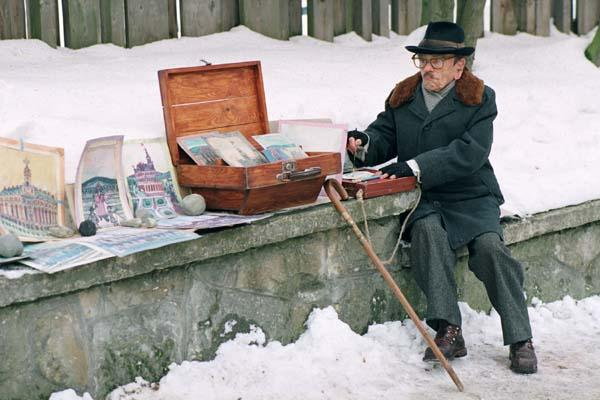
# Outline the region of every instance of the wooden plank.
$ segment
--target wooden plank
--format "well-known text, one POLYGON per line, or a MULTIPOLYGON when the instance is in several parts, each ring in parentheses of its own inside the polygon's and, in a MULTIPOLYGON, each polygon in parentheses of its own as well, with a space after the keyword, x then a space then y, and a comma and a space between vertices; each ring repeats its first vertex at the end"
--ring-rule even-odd
POLYGON ((240 14, 240 23, 257 32, 276 39, 287 40, 290 34, 290 23, 289 0, 239 0, 240 14))
POLYGON ((29 20, 29 37, 42 40, 52 47, 56 47, 60 44, 58 12, 58 4, 56 0, 28 0, 29 20))
POLYGON ((373 33, 380 36, 389 37, 390 31, 390 23, 389 25, 390 12, 389 8, 390 4, 390 0, 372 0, 372 18, 373 16, 372 27, 373 33))
POLYGON ((457 0, 457 24, 461 26, 465 33, 465 45, 475 47, 478 38, 483 37, 484 33, 484 12, 485 0, 457 0))
POLYGON ((290 31, 289 36, 302 36, 302 0, 290 0, 289 5, 289 17, 290 31))
POLYGON ((70 48, 77 49, 101 43, 101 19, 100 4, 99 0, 62 0, 65 46, 70 48))
POLYGON ((24 0, 4 0, 4 4, 0 9, 0 39, 21 39, 26 38, 25 17, 24 0))
POLYGON ((333 0, 308 0, 307 6, 308 28, 308 35, 324 41, 333 42, 334 32, 334 7, 333 0))
POLYGON ((518 3, 517 19, 518 23, 518 30, 522 32, 526 32, 531 34, 535 34, 536 28, 536 0, 520 0, 518 3))
POLYGON ((571 32, 572 18, 572 0, 553 0, 553 6, 552 13, 554 24, 558 30, 562 32, 567 33, 571 32))
POLYGON ((447 21, 454 22, 454 0, 424 0, 422 3, 421 25, 425 25, 429 22, 436 21, 447 21))
POLYGON ((577 34, 582 35, 589 33, 600 21, 600 1, 596 0, 578 0, 577 5, 576 16, 577 14, 576 24, 577 34))
POLYGON ((125 2, 126 16, 126 25, 127 47, 131 47, 169 38, 171 31, 169 13, 169 0, 128 0, 125 2))
POLYGON ((395 32, 400 35, 407 35, 408 33, 407 21, 408 7, 408 0, 391 0, 391 29, 395 32))
POLYGON ((515 35, 517 32, 518 23, 517 22, 517 0, 491 0, 491 31, 509 35, 515 35))
POLYGON ((168 86, 170 105, 176 105, 205 102, 236 97, 244 97, 256 95, 256 88, 255 84, 256 76, 255 70, 251 68, 242 68, 235 70, 214 70, 205 72, 201 74, 194 72, 169 75, 168 86))
POLYGON ((551 0, 536 0, 535 5, 535 35, 540 36, 550 36, 550 28, 551 6, 551 0))
POLYGON ((346 18, 346 12, 347 0, 333 0, 334 28, 334 36, 335 36, 347 33, 346 18))
POLYGON ((353 30, 360 36, 364 39, 368 41, 372 41, 372 4, 371 0, 353 0, 353 30))
POLYGON ((229 30, 238 23, 237 19, 238 11, 237 2, 234 0, 181 0, 180 6, 181 18, 181 30, 182 36, 201 36, 229 30))
POLYGON ((100 0, 101 20, 101 37, 102 43, 111 43, 125 48, 126 44, 125 1, 126 0, 100 0))
POLYGON ((175 130, 182 133, 189 132, 194 132, 198 130, 199 121, 202 121, 202 127, 206 129, 211 129, 219 127, 229 127, 254 123, 260 121, 260 115, 258 111, 258 96, 251 96, 249 97, 240 97, 202 103, 194 103, 186 105, 174 106, 171 109, 175 130))

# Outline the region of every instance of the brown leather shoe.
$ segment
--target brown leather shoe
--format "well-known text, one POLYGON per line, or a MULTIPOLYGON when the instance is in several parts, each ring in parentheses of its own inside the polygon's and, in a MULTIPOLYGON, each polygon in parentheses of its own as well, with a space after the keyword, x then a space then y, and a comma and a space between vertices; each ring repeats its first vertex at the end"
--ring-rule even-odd
MULTIPOLYGON (((457 325, 448 325, 439 329, 434 340, 437 345, 444 356, 449 360, 460 357, 463 357, 467 355, 467 350, 465 346, 464 338, 462 337, 461 328, 457 325)), ((429 346, 424 353, 423 361, 430 361, 434 362, 438 360, 429 346)))
POLYGON ((516 373, 525 374, 537 373, 537 360, 534 348, 531 339, 530 340, 515 343, 510 345, 509 352, 509 358, 511 362, 510 369, 516 373))

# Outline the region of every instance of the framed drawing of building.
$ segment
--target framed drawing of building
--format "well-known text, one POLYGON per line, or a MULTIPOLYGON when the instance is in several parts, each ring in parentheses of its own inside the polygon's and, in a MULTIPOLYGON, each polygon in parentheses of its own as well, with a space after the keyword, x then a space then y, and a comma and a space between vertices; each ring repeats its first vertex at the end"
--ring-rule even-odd
POLYGON ((0 159, 2 163, 0 170, 0 224, 7 231, 16 235, 23 241, 41 241, 49 239, 48 228, 54 225, 64 225, 65 221, 64 192, 64 152, 62 148, 44 146, 26 143, 16 140, 4 138, 0 138, 0 159))
POLYGON ((122 154, 123 136, 110 136, 91 140, 87 142, 80 159, 77 171, 74 194, 75 209, 74 213, 76 226, 85 220, 91 220, 100 228, 118 225, 121 220, 133 218, 127 197, 127 189, 124 181, 121 160, 122 154))
POLYGON ((176 179, 176 175, 171 160, 165 138, 154 138, 152 139, 137 139, 125 141, 123 147, 123 168, 134 214, 139 209, 144 209, 151 212, 156 219, 171 218, 183 213, 179 204, 181 200, 181 193, 176 179))

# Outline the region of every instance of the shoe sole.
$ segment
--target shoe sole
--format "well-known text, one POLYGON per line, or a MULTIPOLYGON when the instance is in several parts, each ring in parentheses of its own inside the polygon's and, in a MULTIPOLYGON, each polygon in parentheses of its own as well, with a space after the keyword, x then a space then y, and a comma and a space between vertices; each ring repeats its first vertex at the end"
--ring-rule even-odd
MULTIPOLYGON (((466 348, 458 350, 458 351, 451 356, 445 358, 449 361, 450 361, 454 359, 455 358, 459 358, 467 356, 467 350, 466 348)), ((423 358, 423 361, 433 363, 438 363, 440 362, 437 357, 434 356, 433 358, 423 358)))

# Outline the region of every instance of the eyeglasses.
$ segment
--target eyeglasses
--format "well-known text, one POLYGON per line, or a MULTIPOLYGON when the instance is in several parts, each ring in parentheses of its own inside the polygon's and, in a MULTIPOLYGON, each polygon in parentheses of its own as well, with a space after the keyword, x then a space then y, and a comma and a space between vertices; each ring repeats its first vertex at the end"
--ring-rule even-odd
POLYGON ((412 58, 414 64, 417 68, 421 69, 425 68, 428 63, 430 64, 433 69, 439 69, 443 67, 445 60, 456 58, 453 56, 441 57, 437 57, 426 59, 427 58, 422 58, 415 54, 412 58))

